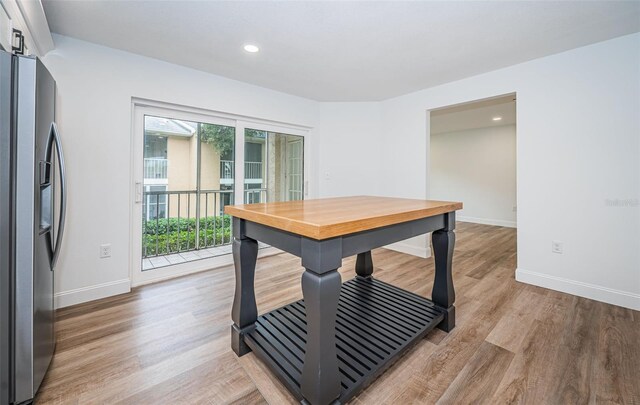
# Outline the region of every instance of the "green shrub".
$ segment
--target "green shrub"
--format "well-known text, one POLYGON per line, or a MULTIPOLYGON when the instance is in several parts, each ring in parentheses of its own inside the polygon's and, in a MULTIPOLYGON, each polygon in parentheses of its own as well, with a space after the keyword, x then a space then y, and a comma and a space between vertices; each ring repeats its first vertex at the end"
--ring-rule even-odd
MULTIPOLYGON (((196 243, 196 218, 164 218, 163 219, 143 221, 143 257, 176 253, 181 251, 194 250, 196 243)), ((231 242, 231 217, 227 215, 201 218, 200 219, 200 248, 224 245, 231 242)))
MULTIPOLYGON (((181 231, 195 231, 196 223, 196 218, 164 218, 156 220, 143 221, 143 232, 149 235, 164 234, 181 231), (167 232, 167 227, 169 228, 167 232)), ((217 228, 221 229, 230 227, 231 221, 231 217, 227 215, 215 216, 200 218, 200 229, 212 229, 217 228)))

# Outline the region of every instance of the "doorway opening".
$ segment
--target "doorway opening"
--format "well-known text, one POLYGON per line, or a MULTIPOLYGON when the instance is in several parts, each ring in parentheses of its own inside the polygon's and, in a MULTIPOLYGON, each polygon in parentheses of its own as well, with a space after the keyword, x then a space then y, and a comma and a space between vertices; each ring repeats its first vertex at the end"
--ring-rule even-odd
POLYGON ((429 168, 428 187, 430 199, 439 200, 462 201, 464 206, 456 215, 458 233, 462 236, 472 234, 486 234, 496 239, 496 250, 491 253, 504 256, 506 266, 516 268, 517 196, 516 155, 516 93, 430 110, 429 168))

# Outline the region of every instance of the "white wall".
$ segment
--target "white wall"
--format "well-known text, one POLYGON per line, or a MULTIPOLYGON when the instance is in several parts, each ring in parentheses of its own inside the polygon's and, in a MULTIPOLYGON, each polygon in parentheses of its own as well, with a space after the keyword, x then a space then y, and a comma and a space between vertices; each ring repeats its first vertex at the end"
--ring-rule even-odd
POLYGON ((318 166, 320 195, 324 197, 333 197, 353 195, 382 195, 382 189, 386 186, 380 182, 378 172, 380 166, 385 164, 383 157, 385 146, 385 141, 381 136, 380 103, 352 103, 338 102, 336 103, 321 103, 319 107, 318 131, 319 145, 319 155, 318 166))
MULTIPOLYGON (((56 49, 46 55, 43 61, 57 81, 58 89, 56 114, 66 157, 69 184, 68 217, 64 242, 56 274, 56 292, 60 306, 128 291, 129 287, 129 258, 130 236, 129 212, 132 198, 130 194, 131 171, 130 167, 132 115, 132 97, 143 98, 301 125, 314 126, 318 107, 316 102, 219 77, 206 73, 61 36, 55 36, 56 49), (98 258, 99 244, 112 243, 112 258, 103 259, 98 258)), ((310 180, 311 196, 317 194, 316 181, 310 180)))
POLYGON ((428 110, 454 104, 515 92, 518 99, 517 164, 518 280, 640 310, 640 104, 640 34, 633 34, 417 92, 383 102, 384 129, 395 141, 388 144, 387 154, 398 156, 394 161, 401 172, 413 174, 394 179, 385 172, 380 173, 385 184, 384 194, 419 198, 431 195, 427 182, 428 110), (564 255, 551 253, 551 240, 564 241, 564 255))
POLYGON ((434 134, 430 137, 431 154, 429 185, 431 199, 450 201, 464 201, 464 208, 457 212, 457 219, 462 221, 501 226, 516 227, 516 221, 516 152, 516 125, 503 125, 434 134))
MULTIPOLYGON (((388 195, 389 182, 395 182, 412 175, 398 169, 397 162, 403 157, 394 153, 390 144, 398 141, 393 131, 385 132, 381 103, 375 102, 350 103, 346 102, 326 102, 319 105, 319 117, 317 126, 319 153, 318 165, 319 196, 324 197, 332 197, 354 195, 388 195)), ((425 235, 386 246, 391 249, 425 258, 432 254, 425 235)))

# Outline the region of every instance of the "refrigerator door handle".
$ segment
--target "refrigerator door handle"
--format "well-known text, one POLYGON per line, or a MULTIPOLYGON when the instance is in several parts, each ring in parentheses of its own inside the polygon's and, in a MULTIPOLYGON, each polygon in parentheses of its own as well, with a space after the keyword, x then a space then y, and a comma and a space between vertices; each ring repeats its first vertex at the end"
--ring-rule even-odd
POLYGON ((61 139, 55 122, 51 123, 50 138, 47 147, 46 156, 49 161, 51 158, 51 148, 55 141, 55 149, 59 165, 60 177, 60 215, 56 239, 53 248, 53 253, 51 261, 51 268, 53 271, 59 257, 66 219, 66 202, 67 198, 66 175, 64 157, 62 149, 61 139))

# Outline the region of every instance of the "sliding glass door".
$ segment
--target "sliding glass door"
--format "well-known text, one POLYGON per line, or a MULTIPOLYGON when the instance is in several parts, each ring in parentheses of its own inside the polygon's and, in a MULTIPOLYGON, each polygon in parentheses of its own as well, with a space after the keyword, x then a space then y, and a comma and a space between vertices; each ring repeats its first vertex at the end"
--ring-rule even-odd
MULTIPOLYGON (((248 204, 280 201, 301 200, 304 196, 304 141, 303 130, 291 135, 272 125, 260 125, 232 119, 211 117, 156 108, 140 110, 137 116, 140 123, 136 133, 142 134, 136 150, 142 152, 137 159, 142 158, 140 169, 136 169, 137 176, 142 177, 142 182, 136 184, 137 204, 141 204, 141 241, 142 271, 219 256, 231 253, 232 231, 231 218, 224 214, 224 206, 236 203, 248 204)), ((165 274, 168 270, 158 270, 158 274, 165 274)))

